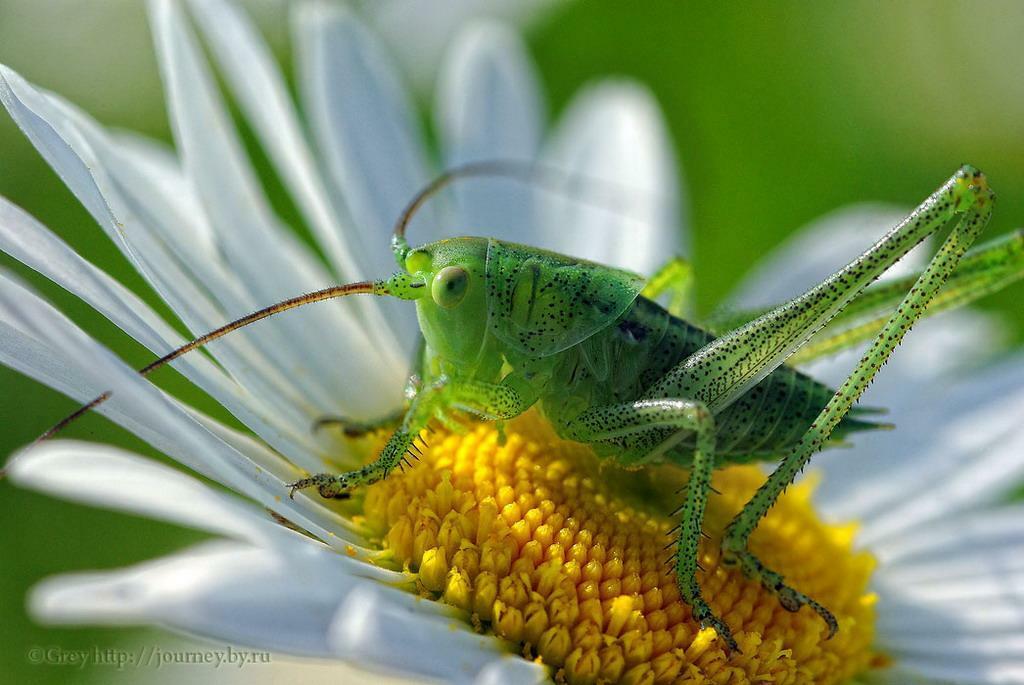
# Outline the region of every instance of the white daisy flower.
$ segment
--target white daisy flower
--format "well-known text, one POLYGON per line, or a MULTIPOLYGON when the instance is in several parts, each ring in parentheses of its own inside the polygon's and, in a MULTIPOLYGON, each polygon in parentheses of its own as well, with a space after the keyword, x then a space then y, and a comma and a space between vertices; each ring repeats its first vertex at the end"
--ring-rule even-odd
MULTIPOLYGON (((758 531, 761 546, 779 553, 778 567, 836 612, 842 629, 831 642, 814 614, 782 612, 774 597, 717 565, 716 550, 704 550, 713 605, 737 630, 743 653, 725 656, 711 631, 698 631, 670 579, 656 569, 653 543, 671 524, 659 498, 640 506, 624 492, 647 475, 602 478, 586 449, 557 441, 534 416, 512 423, 504 446, 489 425, 435 439, 418 466, 369 488, 364 499, 336 506, 305 495, 289 500, 285 484, 308 472, 352 468, 375 446, 309 430, 325 414, 373 419, 398 407, 416 328, 411 305, 362 297, 294 310, 233 334, 173 365, 252 431, 242 434, 172 398, 138 375, 9 273, 0 273, 0 361, 81 401, 113 391, 99 411, 232 495, 184 473, 109 446, 57 439, 13 459, 8 476, 22 486, 209 531, 222 538, 122 571, 70 575, 44 581, 30 597, 35 616, 54 623, 148 624, 253 649, 337 660, 445 682, 538 682, 554 674, 572 683, 604 679, 631 682, 841 682, 860 679, 1009 683, 1023 680, 1024 509, 998 504, 1024 472, 1024 446, 1015 422, 1024 404, 1024 366, 1018 356, 968 376, 957 363, 935 368, 929 350, 979 349, 989 322, 964 313, 923 324, 883 373, 872 403, 891 407, 900 431, 862 437, 854 450, 822 457, 817 505, 831 520, 860 522, 859 533, 820 520, 803 485, 787 494, 758 531)), ((173 0, 153 0, 151 14, 178 154, 136 137, 105 130, 71 105, 0 67, 0 96, 9 112, 90 213, 187 327, 198 335, 263 305, 332 284, 391 273, 390 226, 410 197, 440 168, 479 158, 538 159, 637 189, 640 201, 624 216, 478 179, 454 189, 455 202, 417 217, 416 235, 461 235, 478 231, 648 273, 681 248, 675 167, 657 107, 643 88, 624 82, 597 83, 579 95, 552 132, 547 133, 537 81, 519 38, 497 24, 475 24, 454 40, 440 80, 435 121, 442 158, 433 166, 411 104, 378 41, 349 13, 332 5, 299 4, 293 16, 304 124, 268 51, 244 15, 225 0, 196 0, 188 5, 240 110, 314 238, 321 260, 271 210, 180 5, 173 0)), ((150 307, 12 204, 0 199, 0 248, 86 301, 158 356, 184 342, 150 307)), ((845 235, 869 241, 883 230, 879 212, 861 208, 810 231, 809 242, 786 248, 742 290, 781 299, 827 272, 845 235)), ((708 507, 712 532, 762 476, 755 468, 733 467, 717 474, 723 495, 708 507)), ((815 370, 835 380, 833 364, 815 370)))

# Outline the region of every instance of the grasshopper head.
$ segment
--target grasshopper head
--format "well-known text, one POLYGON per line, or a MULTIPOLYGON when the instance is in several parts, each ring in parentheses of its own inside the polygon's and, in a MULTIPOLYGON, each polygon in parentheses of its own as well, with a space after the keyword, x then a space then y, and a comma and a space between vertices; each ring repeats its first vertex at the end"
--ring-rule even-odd
POLYGON ((406 272, 427 284, 426 292, 416 300, 420 327, 428 346, 440 356, 458 364, 472 364, 477 361, 486 337, 488 313, 486 301, 485 270, 487 251, 487 240, 474 238, 456 238, 434 242, 409 251, 404 260, 406 272))
POLYGON ((406 276, 420 284, 417 306, 421 329, 430 348, 443 357, 462 366, 475 363, 489 335, 504 349, 533 358, 548 357, 576 344, 609 325, 630 306, 644 286, 644 279, 636 274, 523 245, 478 238, 457 238, 432 243, 405 253, 406 276))

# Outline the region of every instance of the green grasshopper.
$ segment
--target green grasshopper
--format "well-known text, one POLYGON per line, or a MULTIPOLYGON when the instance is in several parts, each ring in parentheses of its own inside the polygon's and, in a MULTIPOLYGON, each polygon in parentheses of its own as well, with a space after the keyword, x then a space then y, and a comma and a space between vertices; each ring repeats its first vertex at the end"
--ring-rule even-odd
MULTIPOLYGON (((674 553, 675 576, 682 596, 701 626, 714 628, 729 649, 739 649, 728 626, 711 612, 697 581, 697 551, 713 468, 756 459, 780 464, 726 529, 722 543, 723 562, 762 582, 790 612, 809 605, 827 623, 830 638, 839 626, 829 610, 791 586, 746 549, 751 532, 816 451, 854 431, 882 427, 853 406, 915 321, 923 315, 969 302, 1024 275, 1024 233, 1019 232, 965 254, 991 216, 994 196, 981 172, 965 165, 899 224, 848 265, 803 294, 719 335, 677 317, 691 280, 689 266, 676 258, 649 282, 637 274, 525 246, 484 238, 452 238, 411 248, 404 233, 412 214, 429 196, 457 177, 475 175, 522 175, 523 167, 492 162, 469 165, 442 175, 415 198, 396 225, 391 247, 401 269, 388 279, 332 287, 273 305, 204 335, 140 370, 143 375, 233 330, 293 307, 356 293, 415 300, 423 341, 416 384, 402 416, 381 422, 395 428, 378 458, 360 469, 342 474, 316 474, 290 484, 290 494, 314 486, 324 498, 346 498, 355 489, 383 479, 418 449, 413 443, 433 419, 448 423, 456 411, 499 423, 537 406, 562 438, 589 444, 598 455, 631 469, 668 461, 690 470, 674 553), (805 349, 802 360, 848 347, 871 337, 875 338, 841 388, 835 390, 784 364, 805 349), (952 231, 924 270, 912 278, 870 285, 912 248, 949 223, 952 231), (672 301, 667 310, 654 301, 663 295, 672 301)), ((106 399, 104 394, 50 430, 44 438, 106 399)))

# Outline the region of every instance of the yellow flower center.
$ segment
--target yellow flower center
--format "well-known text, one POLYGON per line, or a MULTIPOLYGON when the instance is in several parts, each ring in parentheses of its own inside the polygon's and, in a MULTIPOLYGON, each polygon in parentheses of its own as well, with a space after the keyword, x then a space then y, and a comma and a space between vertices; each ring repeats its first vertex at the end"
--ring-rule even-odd
POLYGON ((509 424, 503 446, 493 425, 474 425, 467 434, 435 433, 420 462, 367 489, 364 521, 399 564, 413 570, 426 593, 464 611, 474 626, 518 645, 525 655, 549 665, 557 680, 570 683, 839 683, 883 661, 872 649, 875 598, 865 589, 875 562, 867 553, 852 551, 853 527, 822 524, 811 507, 809 485, 791 487, 751 537, 751 550, 792 584, 829 607, 840 623, 838 635, 827 641, 825 624, 809 607, 790 614, 759 583, 719 564, 719 540, 724 527, 765 478, 760 469, 746 465, 717 471, 704 523, 711 539, 701 541, 699 582, 713 610, 731 626, 743 653, 726 654, 712 629, 701 630, 680 598, 665 550, 685 472, 672 466, 629 473, 602 462, 585 446, 560 440, 533 412, 509 424))

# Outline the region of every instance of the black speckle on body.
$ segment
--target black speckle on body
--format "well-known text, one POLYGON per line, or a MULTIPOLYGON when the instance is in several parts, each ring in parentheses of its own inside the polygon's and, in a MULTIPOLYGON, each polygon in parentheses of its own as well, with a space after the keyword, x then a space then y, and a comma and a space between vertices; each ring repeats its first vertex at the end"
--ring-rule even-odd
MULTIPOLYGON (((564 425, 586 408, 652 398, 649 390, 676 366, 715 339, 711 333, 693 324, 673 316, 653 301, 640 297, 611 326, 564 352, 551 383, 549 401, 542 400, 542 408, 556 423, 564 425)), ((835 391, 788 366, 781 366, 730 405, 716 415, 716 455, 724 462, 738 462, 777 458, 780 453, 796 444, 835 391)), ((638 437, 623 438, 597 448, 614 456, 616 451, 637 452, 653 448, 672 431, 650 430, 638 437)), ((674 460, 686 464, 693 456, 694 440, 688 437, 668 455, 674 460)), ((859 422, 852 418, 847 420, 847 426, 852 427, 859 422)))

